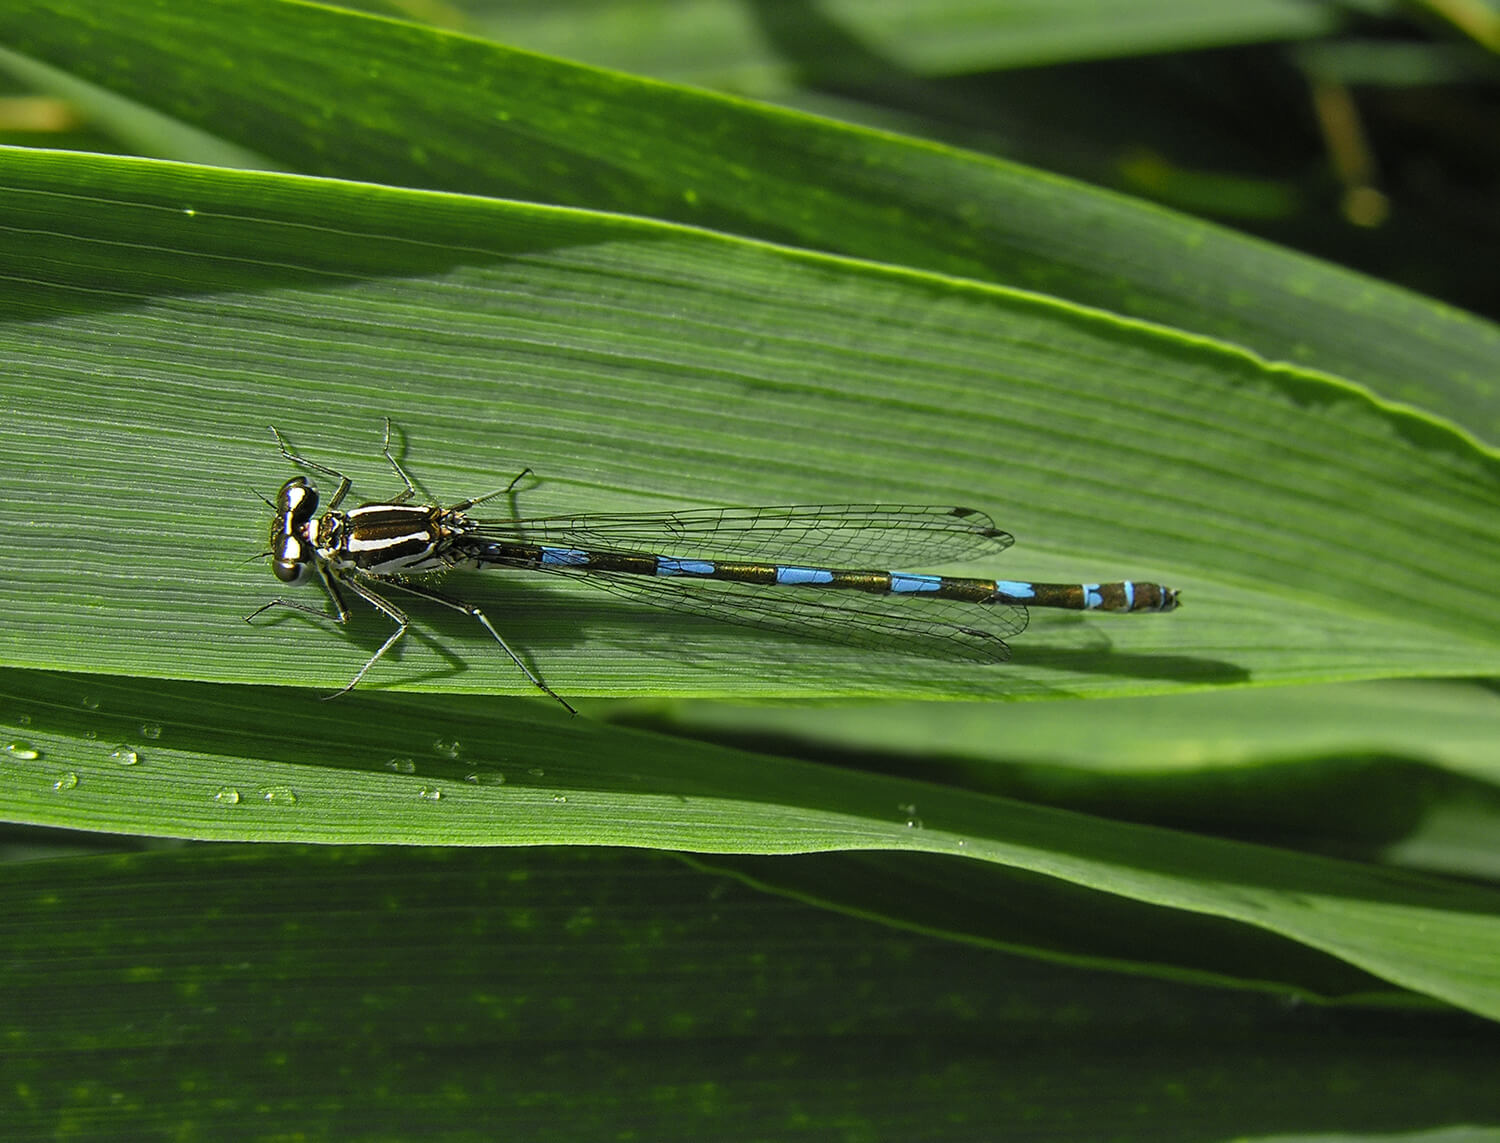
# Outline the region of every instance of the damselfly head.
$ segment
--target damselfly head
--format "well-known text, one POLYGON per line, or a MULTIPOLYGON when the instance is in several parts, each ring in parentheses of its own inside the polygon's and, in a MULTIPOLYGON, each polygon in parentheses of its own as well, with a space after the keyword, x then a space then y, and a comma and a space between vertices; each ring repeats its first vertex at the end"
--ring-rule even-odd
POLYGON ((314 550, 309 528, 318 507, 318 492, 305 478, 297 477, 286 482, 278 492, 270 533, 272 572, 281 581, 292 585, 303 582, 311 572, 314 550))

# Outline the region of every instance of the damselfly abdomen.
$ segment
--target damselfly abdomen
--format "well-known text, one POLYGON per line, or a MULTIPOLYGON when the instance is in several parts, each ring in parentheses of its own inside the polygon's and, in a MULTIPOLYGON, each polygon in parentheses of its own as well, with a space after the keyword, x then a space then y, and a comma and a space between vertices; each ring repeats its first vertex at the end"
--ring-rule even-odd
MULTIPOLYGON (((534 686, 574 710, 526 666, 480 609, 408 578, 463 567, 500 567, 562 575, 631 599, 741 624, 770 627, 888 650, 995 663, 1010 657, 1005 640, 1026 628, 1029 607, 1115 611, 1171 611, 1179 605, 1176 590, 1151 583, 1057 584, 941 576, 858 568, 858 562, 935 564, 1000 553, 1014 542, 983 513, 968 508, 863 504, 700 509, 666 513, 625 513, 486 520, 469 515, 474 507, 512 491, 509 487, 447 507, 410 503, 416 487, 391 451, 389 420, 382 452, 405 486, 393 499, 339 511, 351 483, 342 473, 294 454, 274 426, 271 430, 285 459, 338 480, 337 490, 321 515, 316 487, 300 475, 284 483, 277 496, 270 536, 272 574, 289 585, 317 576, 335 607, 337 622, 348 622, 345 588, 396 623, 396 628, 338 695, 352 689, 405 633, 411 621, 376 588, 396 589, 460 611, 479 621, 534 686)), ((248 620, 277 605, 323 616, 324 610, 279 597, 248 616, 248 620)))

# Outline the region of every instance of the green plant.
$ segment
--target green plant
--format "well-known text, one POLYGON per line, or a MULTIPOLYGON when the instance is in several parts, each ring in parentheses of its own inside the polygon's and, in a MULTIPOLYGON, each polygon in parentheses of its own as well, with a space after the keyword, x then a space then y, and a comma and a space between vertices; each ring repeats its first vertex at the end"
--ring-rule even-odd
MULTIPOLYGON (((1008 1098, 1067 1122, 1049 1083, 1153 1093, 1189 1074, 1195 1107, 1220 1090, 1197 1058, 1205 1027, 1236 1069, 1216 1132, 1494 1122, 1493 1033, 1441 1009, 1500 1015, 1493 689, 1464 680, 1500 674, 1490 575, 1500 555, 1493 326, 1428 300, 1177 215, 953 148, 530 55, 472 38, 290 2, 57 4, 8 4, 0 28, 13 70, 72 91, 137 140, 162 138, 145 108, 212 135, 217 165, 15 148, 0 152, 5 560, 0 811, 11 822, 137 837, 255 843, 11 865, 4 892, 18 958, 5 1042, 23 1077, 9 1097, 33 1134, 175 1127, 177 1135, 600 1134, 935 1136, 975 1137, 1003 1073, 1008 1098), (381 416, 397 424, 413 474, 444 503, 493 489, 529 464, 528 513, 822 501, 951 502, 990 510, 1020 541, 993 574, 1042 579, 1156 578, 1183 590, 1184 610, 1167 617, 1036 618, 1004 668, 873 655, 621 607, 566 585, 476 578, 463 585, 584 718, 555 710, 459 618, 413 607, 421 632, 350 697, 324 704, 385 634, 373 615, 335 633, 293 615, 249 629, 242 620, 278 588, 262 564, 267 494, 288 476, 266 423, 376 497, 391 490, 378 447, 381 416), (1003 1013, 1078 985, 1100 1034, 1080 1070, 1077 1030, 1047 1018, 1040 1063, 1017 1069, 1031 1026, 1003 1013), (1346 1007, 1382 1034, 1357 1041, 1271 1027, 1264 992, 1346 1007), (1024 968, 1000 949, 1067 964, 1246 989, 1232 1000, 1096 971, 1024 968), (1182 1013, 1137 1060, 1114 1039, 1142 1003, 1182 1013), (1286 1119, 1266 1114, 1255 1073, 1270 1060, 1279 1086, 1306 1084, 1286 1119), (560 844, 696 853, 694 871, 625 852, 557 853, 560 844), (1310 1111, 1341 1074, 1354 1094, 1327 1117, 1310 1111), (245 1044, 243 1082, 215 1110, 190 1094, 229 1086, 245 1044), (306 851, 284 843, 451 847, 306 851), (893 1076, 919 1077, 905 1109, 891 1103, 893 1076), (1396 1074, 1421 1074, 1421 1098, 1389 1090, 1396 1074), (1047 983, 993 987, 1001 970, 1047 983)), ((1133 1128, 1101 1103, 1084 1133, 1161 1137, 1171 1114, 1152 1102, 1133 1128)))

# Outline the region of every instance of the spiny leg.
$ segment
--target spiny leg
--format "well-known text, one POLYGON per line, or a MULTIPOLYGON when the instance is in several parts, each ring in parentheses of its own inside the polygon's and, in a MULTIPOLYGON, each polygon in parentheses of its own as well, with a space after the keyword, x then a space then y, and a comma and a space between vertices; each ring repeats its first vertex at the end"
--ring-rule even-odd
MULTIPOLYGON (((394 456, 390 449, 391 433, 391 420, 387 417, 384 422, 384 431, 383 454, 405 485, 403 492, 392 498, 393 503, 405 503, 417 490, 411 478, 404 468, 394 456)), ((481 496, 467 499, 449 507, 448 511, 462 513, 475 506, 512 492, 522 479, 534 471, 528 467, 519 473, 503 488, 481 496)))
POLYGON ((336 478, 339 482, 338 488, 328 506, 329 511, 336 510, 351 486, 351 480, 342 473, 319 463, 311 461, 292 451, 277 428, 272 424, 269 428, 276 440, 283 457, 293 463, 336 478))
POLYGON ((391 440, 391 420, 387 416, 384 420, 384 438, 382 450, 384 456, 404 483, 405 487, 404 491, 393 498, 392 502, 399 504, 404 503, 416 493, 415 485, 403 467, 392 454, 390 446, 391 440))
MULTIPOLYGON (((342 625, 347 625, 350 613, 336 585, 341 580, 362 599, 397 625, 395 630, 344 687, 331 694, 324 696, 325 700, 340 697, 358 685, 370 670, 406 632, 410 625, 410 619, 403 612, 370 588, 351 577, 340 577, 318 566, 319 577, 338 612, 333 618, 342 625)), ((327 611, 300 602, 283 598, 277 598, 263 605, 245 618, 247 623, 273 607, 284 606, 318 617, 329 618, 327 611)))
POLYGON ((390 580, 388 585, 460 612, 478 621, 492 636, 528 680, 540 690, 554 699, 573 715, 578 713, 575 708, 554 691, 533 672, 509 646, 480 608, 445 595, 428 587, 390 580))
MULTIPOLYGON (((397 629, 371 657, 347 685, 324 698, 330 699, 339 697, 354 688, 374 665, 406 631, 410 624, 405 614, 374 592, 352 579, 344 579, 347 586, 363 599, 397 624, 397 629)), ((321 581, 337 612, 333 617, 340 625, 347 625, 351 613, 337 587, 339 577, 319 565, 317 569, 321 581)), ((282 606, 321 618, 330 617, 326 611, 300 602, 283 598, 277 598, 263 605, 245 618, 247 623, 273 607, 282 606)))
POLYGON ((492 499, 512 493, 516 487, 526 476, 535 474, 529 466, 520 471, 505 487, 480 496, 468 499, 453 506, 448 510, 458 512, 465 512, 477 505, 482 504, 492 499))
POLYGON ((276 598, 267 602, 245 617, 246 623, 253 623, 253 620, 265 612, 276 607, 284 607, 296 610, 319 618, 339 618, 335 616, 331 617, 326 610, 284 598, 276 598))
POLYGON ((374 665, 397 643, 410 627, 410 621, 406 614, 374 591, 351 576, 344 581, 348 587, 378 611, 397 624, 397 628, 343 688, 324 698, 331 699, 339 697, 356 687, 374 665))
MULTIPOLYGON (((349 611, 342 597, 339 593, 335 582, 320 565, 317 569, 322 585, 336 609, 336 614, 332 616, 340 625, 348 625, 349 611)), ((274 607, 283 606, 317 617, 326 618, 330 617, 326 611, 301 602, 277 597, 258 608, 245 618, 247 623, 252 622, 257 616, 274 607)))

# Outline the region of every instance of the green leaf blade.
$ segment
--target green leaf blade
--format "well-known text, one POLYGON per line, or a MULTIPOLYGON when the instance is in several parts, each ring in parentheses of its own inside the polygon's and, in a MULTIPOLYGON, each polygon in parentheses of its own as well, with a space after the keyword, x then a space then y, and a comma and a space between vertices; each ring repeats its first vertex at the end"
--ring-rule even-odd
POLYGON ((1028 289, 1245 346, 1262 357, 1357 379, 1385 397, 1434 411, 1490 441, 1500 439, 1500 410, 1491 381, 1500 335, 1491 324, 1379 283, 1164 210, 972 153, 692 90, 573 65, 452 34, 281 0, 211 0, 186 15, 152 0, 120 0, 111 4, 25 0, 0 12, 0 43, 305 173, 509 197, 641 215, 1028 289))
MULTIPOLYGON (((1500 559, 1497 463, 1458 433, 1339 382, 1260 363, 1238 351, 972 283, 811 255, 642 221, 289 177, 14 151, 4 200, 22 224, 9 252, 5 447, 28 463, 0 500, 20 576, 8 578, 12 664, 338 687, 369 654, 370 623, 345 640, 289 620, 243 626, 276 586, 252 560, 268 521, 252 490, 266 494, 289 475, 263 426, 277 422, 306 455, 350 472, 362 497, 389 495, 391 477, 376 447, 382 415, 405 433, 409 465, 443 502, 502 486, 524 464, 545 474, 524 505, 528 514, 756 502, 954 503, 990 511, 1021 543, 985 575, 1055 581, 1159 580, 1183 590, 1184 610, 1168 617, 1036 615, 1011 664, 993 669, 871 655, 612 605, 581 588, 464 577, 567 694, 996 695, 1132 692, 1175 684, 1486 673, 1498 662, 1484 571, 1500 559)), ((409 641, 398 672, 416 686, 524 692, 527 685, 493 649, 456 656, 409 641)))

